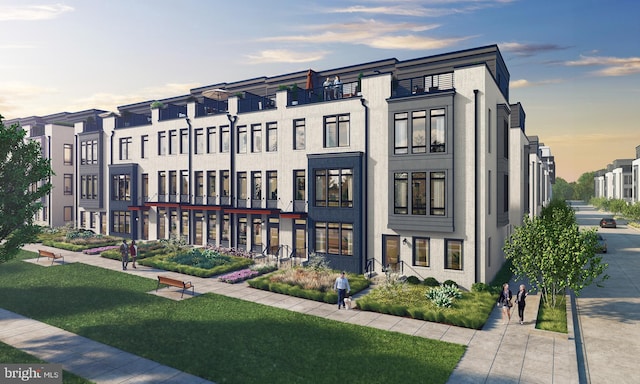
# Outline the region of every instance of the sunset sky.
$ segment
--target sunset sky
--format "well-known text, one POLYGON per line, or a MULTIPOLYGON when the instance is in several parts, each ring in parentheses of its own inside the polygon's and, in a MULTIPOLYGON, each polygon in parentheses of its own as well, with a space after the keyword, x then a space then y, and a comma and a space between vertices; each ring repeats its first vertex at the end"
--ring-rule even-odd
POLYGON ((615 159, 635 158, 635 149, 640 143, 640 0, 439 0, 413 1, 287 0, 259 1, 163 0, 55 1, 0 0, 0 113, 6 119, 92 109, 116 110, 119 105, 187 94, 190 88, 257 77, 278 75, 311 68, 318 71, 388 58, 403 60, 498 43, 511 75, 511 103, 521 102, 526 113, 526 134, 537 135, 555 156, 557 176, 574 182, 582 173, 602 169, 615 159))

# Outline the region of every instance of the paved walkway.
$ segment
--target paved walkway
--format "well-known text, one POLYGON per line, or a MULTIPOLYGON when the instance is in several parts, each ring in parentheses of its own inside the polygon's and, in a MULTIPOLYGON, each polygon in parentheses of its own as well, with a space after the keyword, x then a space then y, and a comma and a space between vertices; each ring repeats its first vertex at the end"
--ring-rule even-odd
MULTIPOLYGON (((210 278, 185 277, 177 273, 161 271, 139 265, 137 269, 130 268, 125 272, 155 280, 158 273, 190 280, 195 284, 196 295, 208 292, 214 293, 339 321, 422 337, 466 345, 467 350, 450 378, 448 383, 578 383, 578 370, 572 325, 568 335, 545 332, 535 330, 535 314, 539 299, 537 295, 529 295, 525 315, 525 325, 518 324, 516 310, 509 324, 502 324, 500 310, 496 307, 482 330, 474 330, 383 314, 356 310, 338 310, 335 305, 312 301, 254 289, 245 284, 226 284, 210 278)), ((204 380, 108 346, 87 339, 5 310, 0 310, 0 341, 21 349, 48 362, 62 364, 64 369, 98 383, 209 383, 204 380)), ((80 262, 108 269, 121 271, 121 263, 112 260, 68 251, 54 250, 63 253, 66 262, 80 262)), ((157 294, 179 300, 180 292, 172 287, 159 290, 157 294)), ((42 245, 27 245, 25 249, 36 251, 42 245)), ((39 265, 49 265, 50 261, 41 259, 39 265)), ((512 287, 516 287, 518 282, 511 282, 512 287)))

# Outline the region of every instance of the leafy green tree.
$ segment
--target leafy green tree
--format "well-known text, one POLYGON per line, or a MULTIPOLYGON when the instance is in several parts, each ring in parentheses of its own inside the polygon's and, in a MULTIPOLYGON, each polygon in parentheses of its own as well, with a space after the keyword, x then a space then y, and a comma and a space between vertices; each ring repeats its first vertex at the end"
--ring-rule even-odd
POLYGON ((562 200, 572 200, 574 193, 574 187, 575 183, 569 183, 565 180, 563 178, 557 177, 552 187, 552 195, 554 198, 558 198, 562 200))
POLYGON ((512 261, 514 274, 526 277, 540 292, 544 305, 555 307, 559 301, 559 297, 565 294, 566 289, 572 289, 578 296, 583 288, 594 283, 598 285, 609 277, 603 273, 608 266, 596 252, 597 242, 595 229, 580 230, 577 224, 574 211, 562 201, 556 200, 543 209, 540 216, 532 218, 525 216, 523 225, 517 228, 505 244, 504 249, 507 259, 512 261))
POLYGON ((49 178, 52 173, 49 159, 43 159, 40 143, 32 140, 25 140, 26 132, 17 125, 5 127, 0 114, 0 264, 13 258, 24 244, 34 241, 40 230, 39 226, 33 224, 34 216, 41 208, 40 199, 48 194, 51 189, 49 178))
POLYGON ((609 204, 609 211, 615 215, 622 213, 626 210, 627 206, 627 204, 625 200, 619 199, 611 199, 610 203, 609 204))
POLYGON ((628 205, 623 212, 624 216, 630 220, 639 221, 640 221, 640 202, 636 202, 636 203, 628 205))
POLYGON ((581 175, 575 185, 574 190, 573 199, 577 200, 581 200, 587 203, 595 195, 595 191, 594 178, 595 172, 588 172, 581 175))

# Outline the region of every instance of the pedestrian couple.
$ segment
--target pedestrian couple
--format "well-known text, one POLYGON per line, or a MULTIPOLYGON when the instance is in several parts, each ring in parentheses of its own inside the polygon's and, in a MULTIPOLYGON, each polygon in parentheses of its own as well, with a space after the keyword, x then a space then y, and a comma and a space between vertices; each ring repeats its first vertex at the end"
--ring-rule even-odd
POLYGON ((131 256, 133 268, 137 268, 136 266, 137 252, 137 246, 134 239, 129 246, 127 243, 125 238, 120 246, 120 251, 122 259, 122 269, 126 271, 128 266, 129 260, 129 256, 131 256))
MULTIPOLYGON (((512 293, 509 287, 508 283, 505 283, 498 299, 497 305, 502 307, 502 319, 504 324, 508 323, 511 317, 512 299, 512 293)), ((518 306, 519 322, 521 325, 524 324, 524 311, 526 303, 525 301, 527 294, 526 288, 524 284, 521 284, 518 292, 516 298, 516 302, 518 306)))

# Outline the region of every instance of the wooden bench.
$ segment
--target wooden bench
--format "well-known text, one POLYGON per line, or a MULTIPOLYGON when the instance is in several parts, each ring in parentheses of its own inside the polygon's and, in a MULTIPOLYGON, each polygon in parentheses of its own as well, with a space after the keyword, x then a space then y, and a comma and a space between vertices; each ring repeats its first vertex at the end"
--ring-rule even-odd
POLYGON ((192 288, 192 296, 195 294, 194 289, 194 285, 189 281, 185 282, 185 281, 175 279, 165 276, 158 276, 158 284, 156 289, 156 293, 161 284, 177 287, 182 289, 182 293, 181 298, 183 297, 185 290, 192 288))
POLYGON ((51 264, 53 265, 54 261, 58 259, 62 259, 62 263, 64 264, 64 256, 61 254, 55 254, 52 252, 38 249, 38 257, 37 261, 38 263, 40 257, 44 257, 52 259, 51 260, 51 264))

